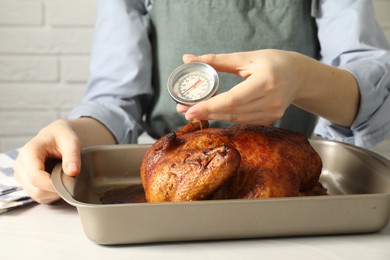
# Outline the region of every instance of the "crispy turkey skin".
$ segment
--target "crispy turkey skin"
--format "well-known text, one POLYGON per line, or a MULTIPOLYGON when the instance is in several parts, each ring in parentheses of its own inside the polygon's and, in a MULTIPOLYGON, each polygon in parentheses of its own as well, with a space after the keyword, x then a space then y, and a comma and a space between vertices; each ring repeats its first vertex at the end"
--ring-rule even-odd
POLYGON ((208 128, 208 121, 193 121, 176 131, 166 135, 155 142, 145 155, 141 167, 141 179, 147 201, 152 202, 177 201, 187 201, 209 199, 239 199, 262 198, 326 194, 325 190, 318 181, 321 173, 322 165, 321 159, 304 135, 279 128, 250 125, 236 125, 226 129, 208 128))

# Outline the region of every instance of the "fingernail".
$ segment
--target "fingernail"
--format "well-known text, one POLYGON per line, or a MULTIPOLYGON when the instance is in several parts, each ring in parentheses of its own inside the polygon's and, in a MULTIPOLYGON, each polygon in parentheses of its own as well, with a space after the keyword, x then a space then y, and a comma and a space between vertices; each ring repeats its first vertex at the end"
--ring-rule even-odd
POLYGON ((77 164, 75 163, 69 163, 67 166, 67 171, 71 173, 76 172, 80 169, 79 168, 77 164))
POLYGON ((187 62, 191 62, 192 60, 196 60, 197 58, 197 56, 190 54, 184 54, 183 57, 183 61, 187 62))
POLYGON ((192 54, 184 54, 183 56, 187 58, 196 58, 196 56, 192 54))

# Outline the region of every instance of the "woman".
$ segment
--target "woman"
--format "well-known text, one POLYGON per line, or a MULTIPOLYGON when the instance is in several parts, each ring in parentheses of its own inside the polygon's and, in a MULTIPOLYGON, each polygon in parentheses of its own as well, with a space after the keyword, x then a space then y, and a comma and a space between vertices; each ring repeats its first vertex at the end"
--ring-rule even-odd
POLYGON ((39 203, 51 203, 59 198, 52 186, 49 173, 45 171, 44 164, 48 158, 62 158, 64 172, 71 176, 77 175, 80 169, 80 149, 89 145, 123 143, 134 143, 144 129, 155 138, 177 128, 188 120, 195 119, 213 120, 214 126, 226 126, 225 121, 249 123, 264 125, 274 124, 310 135, 316 122, 316 134, 332 139, 344 141, 363 146, 370 146, 384 139, 390 131, 390 124, 388 119, 390 79, 390 55, 388 43, 375 21, 371 3, 366 0, 345 0, 341 1, 323 0, 247 0, 198 0, 132 1, 100 1, 91 61, 91 75, 83 103, 72 111, 67 119, 55 121, 44 128, 22 149, 15 165, 15 175, 25 190, 39 203), (196 55, 183 55, 184 62, 202 61, 209 64, 222 73, 220 94, 191 108, 175 104, 165 91, 165 82, 170 72, 181 63, 182 55, 189 52, 196 55), (207 53, 225 53, 203 55, 207 53))

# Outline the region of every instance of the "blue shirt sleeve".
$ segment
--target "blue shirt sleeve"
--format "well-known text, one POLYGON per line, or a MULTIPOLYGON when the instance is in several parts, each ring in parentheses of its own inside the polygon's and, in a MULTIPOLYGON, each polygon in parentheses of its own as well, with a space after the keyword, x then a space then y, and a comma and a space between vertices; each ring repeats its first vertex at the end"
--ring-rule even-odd
POLYGON ((150 22, 149 13, 151 6, 148 0, 133 0, 129 1, 123 0, 101 0, 99 4, 91 57, 90 74, 86 92, 82 104, 73 109, 67 118, 92 117, 98 120, 108 128, 119 143, 136 143, 138 136, 142 130, 142 118, 153 93, 151 85, 152 69, 151 45, 149 41, 150 22))
POLYGON ((374 145, 388 137, 390 132, 390 99, 389 95, 390 87, 390 48, 386 38, 375 19, 372 3, 368 0, 344 0, 340 1, 328 0, 320 0, 318 16, 315 18, 318 26, 318 36, 321 48, 321 61, 327 64, 345 69, 352 73, 356 79, 360 90, 360 107, 357 115, 351 127, 347 128, 335 124, 320 117, 315 133, 325 138, 351 143, 360 146, 369 147, 374 145))

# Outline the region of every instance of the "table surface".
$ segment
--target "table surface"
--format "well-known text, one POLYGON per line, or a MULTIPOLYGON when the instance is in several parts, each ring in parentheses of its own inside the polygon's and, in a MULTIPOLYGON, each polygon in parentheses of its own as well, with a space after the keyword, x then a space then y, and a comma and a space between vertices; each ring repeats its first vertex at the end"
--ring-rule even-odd
MULTIPOLYGON (((90 241, 85 235, 76 208, 67 204, 63 200, 53 205, 41 205, 35 204, 0 215, 0 259, 169 259, 262 259, 298 259, 303 260, 308 259, 313 260, 317 259, 390 260, 390 223, 379 232, 367 234, 320 236, 302 237, 270 238, 218 241, 171 243, 163 243, 136 245, 112 246, 101 246, 90 241)), ((379 153, 390 159, 390 140, 373 149, 379 153)))

